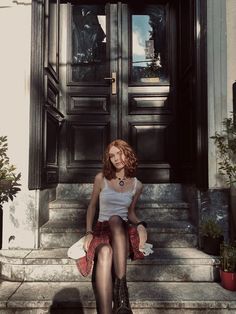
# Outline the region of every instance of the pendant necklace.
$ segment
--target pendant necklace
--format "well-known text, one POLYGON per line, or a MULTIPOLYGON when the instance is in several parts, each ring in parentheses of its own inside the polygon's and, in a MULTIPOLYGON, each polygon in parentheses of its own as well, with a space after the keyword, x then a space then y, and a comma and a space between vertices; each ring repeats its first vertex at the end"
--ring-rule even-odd
POLYGON ((125 177, 121 178, 117 177, 119 181, 119 184, 122 188, 124 186, 126 178, 125 177))

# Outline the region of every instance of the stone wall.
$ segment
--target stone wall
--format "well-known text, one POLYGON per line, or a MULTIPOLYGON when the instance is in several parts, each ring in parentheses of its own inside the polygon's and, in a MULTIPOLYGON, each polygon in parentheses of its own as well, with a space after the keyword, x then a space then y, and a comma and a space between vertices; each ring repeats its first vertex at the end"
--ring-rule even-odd
POLYGON ((209 217, 216 219, 216 220, 222 228, 224 233, 224 239, 227 241, 229 238, 229 189, 218 188, 210 189, 206 191, 201 191, 197 189, 195 185, 185 185, 183 188, 183 194, 184 200, 190 204, 190 216, 192 224, 197 227, 198 233, 198 237, 199 245, 201 245, 200 240, 201 240, 199 227, 201 223, 202 219, 209 217))

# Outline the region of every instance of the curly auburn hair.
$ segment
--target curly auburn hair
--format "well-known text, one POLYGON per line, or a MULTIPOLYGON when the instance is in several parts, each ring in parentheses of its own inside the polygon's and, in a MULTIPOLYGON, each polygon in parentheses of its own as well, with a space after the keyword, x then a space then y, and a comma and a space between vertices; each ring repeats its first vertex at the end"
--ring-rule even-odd
POLYGON ((137 158, 135 153, 129 144, 123 140, 119 139, 112 141, 106 148, 103 160, 103 174, 106 179, 110 180, 114 178, 116 178, 115 170, 116 170, 112 163, 111 164, 109 153, 110 149, 114 146, 121 150, 122 152, 125 156, 125 166, 124 168, 126 177, 134 177, 136 172, 137 164, 138 166, 137 158))

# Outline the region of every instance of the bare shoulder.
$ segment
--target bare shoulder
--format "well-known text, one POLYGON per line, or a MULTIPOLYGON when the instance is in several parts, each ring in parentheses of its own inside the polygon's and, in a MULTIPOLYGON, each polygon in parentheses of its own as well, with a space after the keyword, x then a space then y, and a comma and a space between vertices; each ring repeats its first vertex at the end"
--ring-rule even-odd
POLYGON ((96 174, 94 181, 94 186, 98 188, 102 188, 104 180, 104 177, 102 172, 98 172, 100 173, 96 174))
POLYGON ((103 176, 102 172, 100 172, 97 174, 96 175, 94 179, 93 189, 93 193, 98 194, 102 188, 103 186, 103 176))
POLYGON ((103 174, 104 173, 100 172, 98 173, 97 173, 95 177, 95 181, 102 182, 102 181, 104 178, 103 174))
POLYGON ((136 190, 139 192, 141 192, 143 188, 143 185, 141 181, 137 179, 137 186, 136 190))

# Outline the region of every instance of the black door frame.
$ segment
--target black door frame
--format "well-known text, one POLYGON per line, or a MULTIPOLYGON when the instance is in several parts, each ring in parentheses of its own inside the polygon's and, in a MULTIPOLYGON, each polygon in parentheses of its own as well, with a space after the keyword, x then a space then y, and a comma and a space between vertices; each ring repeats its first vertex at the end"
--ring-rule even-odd
POLYGON ((195 105, 196 125, 196 137, 195 141, 196 149, 196 155, 195 182, 198 188, 205 190, 208 189, 209 184, 208 181, 208 112, 207 89, 207 1, 201 0, 195 0, 195 24, 195 55, 196 75, 196 79, 194 92, 196 101, 195 105))
MULTIPOLYGON (((32 42, 31 57, 31 69, 30 120, 30 136, 29 140, 30 144, 29 155, 30 153, 29 174, 29 178, 28 182, 29 189, 38 189, 46 187, 44 183, 44 164, 43 153, 44 149, 43 145, 44 127, 44 74, 44 40, 45 34, 44 11, 44 5, 45 1, 41 1, 33 0, 32 5, 32 29, 31 38, 32 42)), ((208 188, 208 145, 207 104, 207 31, 207 8, 205 0, 194 0, 195 16, 194 22, 195 44, 195 59, 196 73, 194 89, 195 100, 196 134, 194 143, 196 150, 196 160, 194 182, 200 188, 208 188)))

